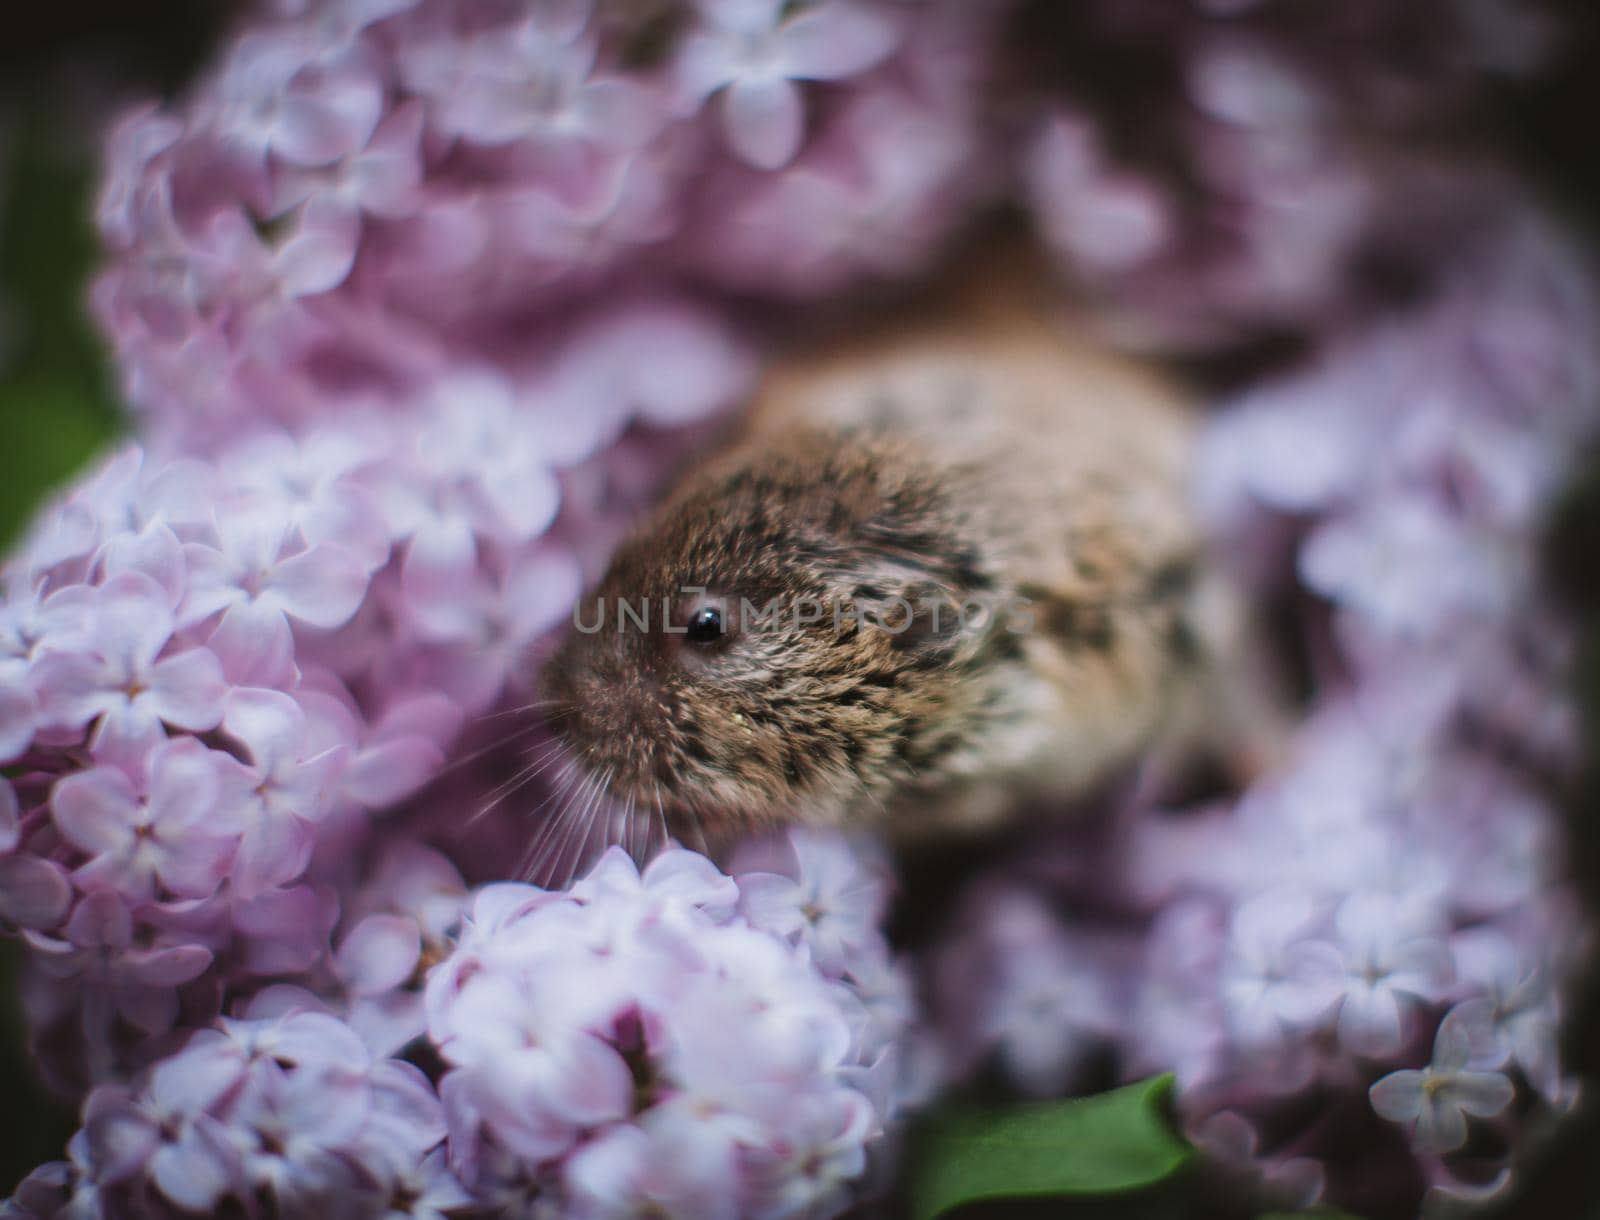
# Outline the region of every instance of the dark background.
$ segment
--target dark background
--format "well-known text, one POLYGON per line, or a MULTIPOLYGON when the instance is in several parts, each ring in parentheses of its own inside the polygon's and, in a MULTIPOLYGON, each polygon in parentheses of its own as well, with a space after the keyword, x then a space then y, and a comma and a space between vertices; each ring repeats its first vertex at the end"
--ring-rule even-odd
MULTIPOLYGON (((0 544, 10 538, 37 496, 66 477, 121 427, 100 348, 83 320, 82 293, 97 251, 89 222, 102 115, 117 98, 171 94, 181 87, 240 4, 221 0, 38 0, 9 7, 0 44, 0 544)), ((1493 107, 1496 142, 1582 230, 1600 236, 1600 3, 1568 0, 1550 5, 1565 12, 1571 24, 1554 68, 1533 82, 1498 85, 1493 107)), ((1574 988, 1567 1061, 1585 1080, 1589 1101, 1563 1132, 1518 1172, 1523 1192, 1497 1215, 1600 1219, 1600 989, 1594 971, 1574 988)), ((75 1123, 70 1108, 42 1092, 29 1071, 17 996, 15 944, 0 941, 0 1198, 38 1162, 58 1158, 75 1123)), ((1586 646, 1577 680, 1585 693, 1592 741, 1600 745, 1600 463, 1594 462, 1558 514, 1548 541, 1550 579, 1586 623, 1586 646)), ((1591 763, 1572 795, 1571 866, 1591 902, 1600 903, 1600 749, 1590 749, 1591 763)), ((1194 1208, 1169 1197, 1092 1212, 1109 1217, 1188 1214, 1194 1208)), ((1091 1214, 1054 1206, 1022 1208, 1015 1214, 1062 1217, 1091 1214)))

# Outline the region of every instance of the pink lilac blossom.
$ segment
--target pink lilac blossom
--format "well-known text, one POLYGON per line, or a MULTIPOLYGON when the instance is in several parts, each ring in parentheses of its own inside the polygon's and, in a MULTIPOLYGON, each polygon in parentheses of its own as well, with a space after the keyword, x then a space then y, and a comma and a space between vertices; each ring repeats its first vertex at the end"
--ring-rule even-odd
MULTIPOLYGON (((856 978, 876 961, 889 968, 879 935, 861 920, 851 934, 863 950, 847 967, 814 954, 833 939, 805 895, 830 888, 829 866, 872 884, 838 844, 806 836, 793 840, 802 865, 793 892, 780 896, 777 874, 723 874, 701 856, 670 847, 641 871, 616 847, 565 895, 507 882, 482 889, 467 913, 456 949, 427 979, 428 1032, 448 1067, 438 1086, 450 1120, 450 1162, 481 1197, 504 1209, 531 1192, 555 1214, 611 1216, 650 1208, 672 1216, 836 1215, 851 1199, 850 1185, 865 1167, 866 1148, 900 1104, 894 1077, 894 1044, 909 1020, 909 1010, 865 1005, 856 978), (757 900, 770 930, 741 913, 757 900)), ((848 905, 833 917, 851 921, 848 905)))
POLYGON ((1110 1054, 1129 1077, 1173 1069, 1187 1127, 1268 1199, 1354 1204, 1346 1165, 1328 1151, 1332 1127, 1295 1112, 1294 1100, 1315 1089, 1339 1110, 1339 1140, 1369 1132, 1362 1175, 1392 1192, 1428 1187, 1429 1208, 1485 1190, 1482 1158, 1460 1154, 1470 1134, 1491 1121, 1513 1149, 1519 1125, 1564 1112, 1576 1096, 1557 1059, 1562 983, 1582 952, 1549 776, 1569 773, 1575 757, 1559 650, 1523 648, 1526 633, 1568 630, 1549 610, 1533 554, 1542 513, 1600 421, 1597 298, 1565 238, 1520 213, 1463 255, 1430 302, 1329 342, 1304 371, 1248 391, 1212 421, 1201 471, 1202 500, 1241 575, 1265 587, 1309 593, 1300 639, 1318 681, 1316 701, 1281 760, 1237 798, 1188 811, 1129 809, 1105 837, 1061 835, 967 894, 956 920, 963 929, 934 955, 935 1012, 968 1068, 992 1061, 1021 1088, 1069 1086, 1092 1056, 1110 1054), (1382 1123, 1402 1126, 1414 1155, 1399 1156, 1382 1123), (1500 319, 1517 319, 1518 343, 1494 338, 1500 319))
POLYGON ((97 220, 109 254, 93 300, 142 432, 44 511, 3 571, 0 648, 0 917, 27 946, 25 997, 42 1070, 84 1103, 84 1129, 8 1205, 32 1216, 209 1212, 230 1199, 285 1215, 446 1213, 473 1206, 537 1215, 817 1216, 848 1205, 897 1114, 992 1059, 1023 1093, 1070 1091, 1109 1062, 1128 1077, 1175 1070, 1185 1126, 1266 1200, 1344 1200, 1350 1168, 1292 1097, 1315 1086, 1373 1131, 1372 1178, 1466 1196, 1454 1145, 1490 1122, 1509 1137, 1574 1100, 1555 1045, 1574 937, 1542 774, 1571 766, 1570 629, 1538 593, 1532 539, 1577 447, 1596 432, 1598 306, 1586 261, 1500 176, 1432 153, 1415 132, 1468 112, 1484 71, 1527 71, 1545 28, 1515 5, 1429 0, 1419 48, 1380 0, 1338 6, 1100 0, 1073 9, 1084 56, 1138 44, 1170 65, 1161 96, 1096 99, 1088 81, 1042 79, 1005 27, 1017 6, 952 0, 509 6, 468 0, 279 0, 256 13, 178 105, 131 110, 110 136, 97 220), (1220 556, 1263 592, 1313 602, 1300 642, 1318 693, 1286 759, 1235 799, 1196 811, 1122 811, 1104 836, 1049 835, 1027 862, 976 879, 922 965, 932 1013, 883 936, 889 865, 871 846, 804 832, 745 847, 727 869, 675 848, 640 869, 615 849, 567 894, 502 881, 526 828, 474 821, 504 762, 482 718, 517 708, 514 734, 537 720, 532 661, 666 470, 749 385, 762 351, 761 306, 827 300, 923 274, 994 204, 1019 203, 1122 341, 1203 349, 1290 327, 1310 335, 1308 360, 1222 405, 1199 473, 1220 556), (1418 288, 1398 301, 1361 278, 1378 265, 1418 288))
POLYGON ((19 1188, 12 1205, 34 1216, 98 1215, 105 1209, 215 1211, 231 1199, 285 1216, 427 1214, 465 1208, 499 1212, 524 1195, 540 1214, 617 1216, 647 1205, 674 1217, 835 1214, 851 1201, 870 1147, 906 1099, 896 1048, 913 1015, 908 1000, 888 1004, 873 972, 899 974, 872 922, 886 882, 881 869, 825 836, 803 836, 769 850, 795 873, 783 878, 766 872, 723 873, 701 855, 670 847, 641 871, 616 847, 566 893, 501 882, 470 893, 446 858, 412 841, 392 842, 352 901, 324 999, 297 986, 270 985, 125 1082, 100 1083, 87 1095, 71 1161, 43 1167, 19 1188), (821 894, 865 894, 834 907, 860 953, 849 963, 826 967, 813 956, 821 894), (396 1054, 427 1036, 447 1066, 437 1083, 396 1054), (740 912, 755 892, 768 919, 788 931, 761 930, 740 912))
POLYGON ((1056 94, 1054 106, 1035 107, 1016 147, 1018 189, 1057 259, 1097 298, 1103 329, 1125 343, 1208 351, 1268 335, 1331 327, 1386 301, 1390 281, 1429 277, 1453 258, 1454 236, 1480 219, 1486 202, 1481 164, 1439 152, 1438 132, 1468 130, 1482 112, 1486 79, 1531 74, 1550 56, 1550 15, 1529 4, 1433 0, 1403 8, 1366 2, 1335 7, 1261 3, 1172 4, 1094 0, 1047 27, 1085 69, 1077 79, 1056 73, 1038 83, 1056 94), (1104 62, 1137 65, 1126 77, 1093 69, 1104 62))
POLYGON ((685 7, 664 26, 655 10, 575 1, 524 9, 454 0, 356 5, 328 2, 270 8, 244 29, 178 107, 133 109, 112 132, 97 219, 111 256, 94 292, 95 309, 115 349, 129 399, 153 436, 181 430, 186 448, 212 450, 235 422, 269 418, 298 427, 354 406, 411 401, 443 377, 475 368, 519 382, 556 376, 547 336, 603 290, 609 311, 634 294, 692 289, 709 277, 782 297, 825 271, 790 267, 798 258, 825 264, 827 285, 913 273, 973 211, 972 149, 984 50, 995 42, 997 14, 975 22, 958 2, 926 6, 914 17, 890 0, 830 0, 790 10, 775 0, 723 0, 685 7), (779 241, 707 242, 700 226, 714 212, 751 216, 737 227, 806 229, 813 209, 820 248, 795 256, 779 241))
MULTIPOLYGON (((304 971, 327 958, 337 896, 306 881, 318 839, 351 817, 397 805, 433 778, 466 719, 486 713, 509 686, 526 685, 530 649, 564 619, 597 543, 547 538, 559 509, 562 477, 582 475, 592 454, 637 418, 678 425, 735 394, 748 374, 748 357, 689 308, 663 302, 591 331, 601 339, 662 337, 703 396, 698 405, 588 375, 596 406, 610 398, 607 431, 568 441, 557 465, 516 429, 510 391, 491 375, 481 396, 433 392, 416 403, 404 430, 358 415, 293 436, 269 428, 245 434, 205 463, 126 448, 42 516, 7 568, 5 684, 17 713, 4 804, 6 917, 35 939, 37 963, 58 985, 40 984, 37 1023, 64 1040, 55 1053, 68 1080, 140 1064, 143 1046, 194 1005, 216 1008, 212 959, 249 978, 304 971), (114 929, 91 944, 182 948, 201 964, 181 979, 105 962, 89 971, 72 912, 92 900, 101 914, 81 926, 114 929), (95 1050, 80 1060, 68 1031, 76 1023, 95 1050)), ((528 388, 521 409, 533 416, 560 411, 550 391, 528 388)), ((567 359, 591 359, 581 341, 567 359)))
POLYGON ((14 1201, 32 1215, 165 1214, 174 1208, 193 1213, 214 1213, 225 1206, 266 1207, 279 1216, 426 1214, 469 1205, 472 1199, 443 1163, 444 1117, 439 1100, 424 1074, 406 1061, 373 1057, 346 1024, 313 1006, 289 1005, 285 1011, 226 1020, 191 1034, 180 1049, 126 1085, 101 1085, 88 1095, 71 1163, 43 1167, 20 1186, 14 1201))

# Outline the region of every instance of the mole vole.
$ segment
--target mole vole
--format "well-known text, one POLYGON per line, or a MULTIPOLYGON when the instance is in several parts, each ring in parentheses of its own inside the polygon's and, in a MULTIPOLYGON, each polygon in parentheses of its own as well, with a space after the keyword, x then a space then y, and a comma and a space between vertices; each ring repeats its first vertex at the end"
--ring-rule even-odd
POLYGON ((687 471, 647 524, 621 548, 543 676, 577 787, 556 819, 595 818, 602 807, 643 813, 690 842, 788 821, 873 825, 900 836, 991 825, 1023 799, 1079 796, 1151 747, 1192 730, 1233 615, 1206 567, 1186 488, 1197 421, 1186 393, 1148 367, 1073 336, 1073 318, 1028 275, 990 273, 852 336, 780 359, 765 378, 736 436, 687 471))

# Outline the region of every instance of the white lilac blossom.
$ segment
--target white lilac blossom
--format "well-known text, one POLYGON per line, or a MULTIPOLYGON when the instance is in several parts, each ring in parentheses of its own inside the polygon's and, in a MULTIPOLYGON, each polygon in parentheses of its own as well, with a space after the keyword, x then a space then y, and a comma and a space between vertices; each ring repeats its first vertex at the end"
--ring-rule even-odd
POLYGON ((1429 1065, 1421 1069, 1403 1069, 1386 1075, 1371 1086, 1370 1094, 1373 1107, 1385 1119, 1411 1125, 1413 1137, 1419 1145, 1433 1152, 1452 1152, 1467 1142, 1469 1117, 1492 1117, 1509 1107, 1516 1093, 1513 1084, 1502 1072, 1472 1067, 1472 1038, 1454 1010, 1440 1024, 1429 1065))
POLYGON ((225 677, 217 654, 208 648, 168 650, 176 625, 163 588, 143 572, 119 573, 99 587, 78 629, 82 643, 78 649, 49 649, 30 670, 29 681, 40 704, 41 729, 71 732, 92 724, 91 749, 102 757, 123 762, 137 759, 164 737, 163 725, 191 731, 214 728, 220 720, 225 677))
POLYGON ((400 413, 353 412, 296 434, 258 425, 199 461, 161 448, 125 447, 44 512, 6 567, 1 637, 6 715, 1 915, 31 938, 39 980, 31 1001, 38 1027, 52 1030, 53 1060, 77 1084, 136 1067, 174 1023, 218 1011, 227 982, 209 963, 226 961, 232 980, 298 973, 329 962, 340 896, 319 879, 318 847, 415 793, 437 772, 465 722, 486 712, 511 687, 527 691, 531 650, 563 621, 597 548, 613 538, 628 501, 586 499, 581 511, 596 540, 553 538, 563 478, 604 477, 603 446, 640 416, 666 429, 724 405, 749 377, 749 355, 692 306, 660 298, 578 332, 563 359, 575 385, 527 384, 519 400, 495 373, 477 397, 431 390, 400 413), (687 377, 676 398, 614 376, 582 375, 587 405, 606 420, 556 439, 583 370, 621 342, 637 355, 658 342, 687 377), (518 430, 517 413, 539 425, 518 430))
POLYGON ((426 1028, 422 983, 430 969, 452 952, 468 897, 465 884, 455 866, 441 854, 415 842, 401 840, 387 845, 368 881, 357 890, 337 942, 334 967, 347 996, 349 1023, 377 1054, 395 1054, 424 1035, 426 1028))
MULTIPOLYGON (((430 974, 427 986, 428 1033, 448 1066, 439 1086, 450 1124, 450 1162, 479 1196, 502 1208, 531 1191, 555 1214, 611 1216, 646 1209, 673 1216, 831 1215, 847 1204, 871 1143, 900 1104, 894 1087, 882 1087, 910 1012, 865 1006, 853 973, 885 952, 875 931, 857 926, 850 933, 859 950, 850 967, 814 955, 833 936, 819 930, 850 913, 817 914, 840 871, 842 844, 798 838, 799 876, 781 897, 772 874, 723 875, 701 856, 673 848, 655 857, 642 873, 615 847, 567 894, 507 883, 484 888, 466 914, 455 952, 430 974), (740 913, 760 893, 761 924, 740 913)), ((872 885, 859 864, 844 869, 860 885, 872 885)))
POLYGON ((898 33, 895 16, 890 8, 845 0, 826 0, 791 13, 783 0, 699 0, 695 6, 704 23, 684 43, 677 66, 682 91, 694 103, 720 90, 723 126, 730 145, 746 162, 764 169, 779 169, 793 159, 804 137, 803 100, 794 81, 846 79, 873 66, 893 52, 898 33))
MULTIPOLYGON (((214 1212, 233 1199, 284 1216, 427 1214, 462 1208, 502 1210, 523 1193, 545 1214, 619 1216, 646 1205, 671 1216, 832 1215, 850 1202, 870 1149, 906 1100, 897 1053, 914 1010, 874 973, 899 974, 870 920, 884 898, 882 872, 837 841, 813 834, 768 853, 791 868, 785 897, 771 872, 722 873, 705 857, 671 847, 640 871, 615 848, 565 894, 514 883, 491 884, 470 895, 446 858, 411 841, 392 844, 354 899, 335 960, 339 984, 325 1000, 297 986, 269 986, 127 1081, 102 1083, 89 1092, 71 1161, 41 1168, 19 1190, 15 1201, 38 1215, 93 1215, 96 1207, 214 1212), (826 967, 812 955, 820 903, 849 925, 852 962, 826 967), (426 1035, 447 1067, 437 1083, 395 1054, 426 1035), (757 893, 773 931, 757 927, 742 914, 745 892, 757 893)), ((108 892, 96 910, 120 912, 108 892)))

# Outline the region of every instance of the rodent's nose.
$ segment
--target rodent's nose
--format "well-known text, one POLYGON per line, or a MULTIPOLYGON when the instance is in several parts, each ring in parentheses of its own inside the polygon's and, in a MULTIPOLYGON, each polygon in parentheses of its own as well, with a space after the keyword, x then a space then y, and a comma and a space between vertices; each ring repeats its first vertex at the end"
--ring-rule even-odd
POLYGON ((659 683, 642 675, 619 681, 609 681, 596 675, 587 675, 575 684, 572 701, 572 718, 589 741, 602 743, 611 738, 621 742, 650 734, 661 713, 659 705, 659 683))

